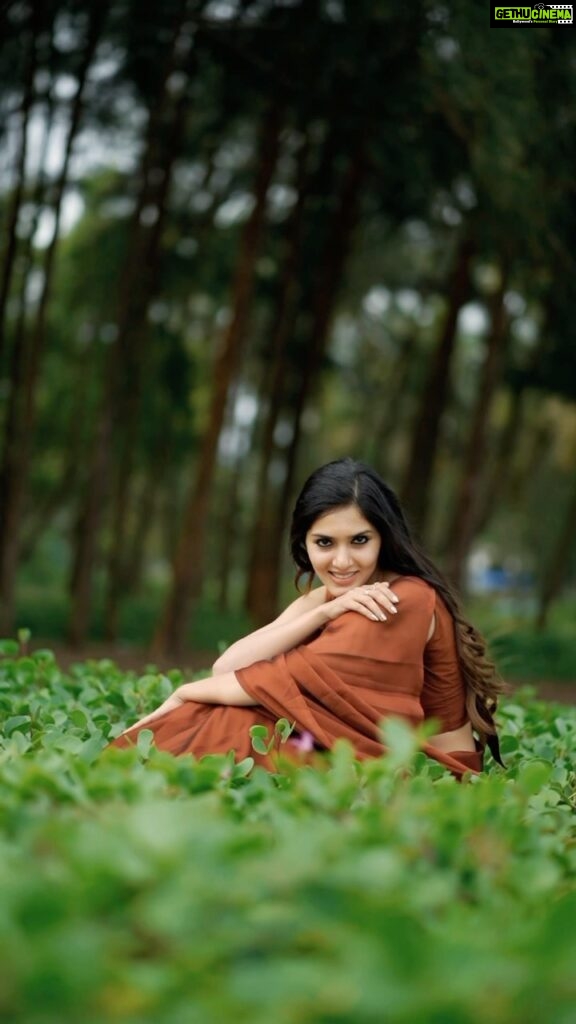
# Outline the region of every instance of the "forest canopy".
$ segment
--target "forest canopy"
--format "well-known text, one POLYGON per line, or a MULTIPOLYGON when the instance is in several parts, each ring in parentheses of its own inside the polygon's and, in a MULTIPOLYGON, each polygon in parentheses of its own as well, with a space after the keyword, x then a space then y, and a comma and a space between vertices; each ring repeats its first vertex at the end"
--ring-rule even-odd
POLYGON ((415 528, 456 583, 466 588, 474 571, 497 574, 530 591, 539 623, 576 570, 576 348, 570 298, 575 269, 576 61, 572 33, 549 24, 492 30, 484 2, 423 0, 404 6, 383 0, 231 1, 15 0, 2 6, 0 65, 0 556, 1 632, 20 625, 19 599, 26 585, 65 595, 68 638, 80 645, 90 637, 99 606, 108 639, 119 636, 123 604, 141 592, 154 592, 154 649, 175 654, 185 646, 199 600, 244 612, 254 623, 269 619, 289 575, 285 538, 290 505, 306 474, 321 462, 347 454, 371 462, 401 494, 415 528))

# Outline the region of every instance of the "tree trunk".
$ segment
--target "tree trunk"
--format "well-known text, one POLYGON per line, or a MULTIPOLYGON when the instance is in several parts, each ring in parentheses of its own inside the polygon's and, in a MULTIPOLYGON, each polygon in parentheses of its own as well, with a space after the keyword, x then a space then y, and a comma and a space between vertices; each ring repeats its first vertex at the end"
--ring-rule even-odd
MULTIPOLYGON (((153 134, 145 160, 144 178, 135 221, 135 231, 125 267, 120 304, 118 350, 122 357, 119 394, 117 398, 116 422, 122 424, 116 484, 113 497, 111 541, 108 556, 108 580, 105 611, 105 636, 110 641, 117 639, 119 602, 128 585, 128 563, 126 558, 127 518, 137 445, 146 354, 146 341, 149 331, 146 313, 160 286, 162 257, 161 240, 167 209, 167 203, 174 165, 179 154, 188 107, 181 96, 167 116, 171 121, 167 135, 164 126, 160 122, 160 140, 153 134), (151 229, 143 228, 140 220, 143 209, 152 206, 156 207, 157 217, 151 229), (156 185, 154 175, 162 168, 160 183, 156 185)), ((177 39, 174 49, 179 52, 177 39)), ((170 101, 168 91, 165 98, 170 101)))
POLYGON ((75 552, 70 584, 71 602, 71 609, 68 627, 68 640, 73 647, 81 647, 85 642, 89 631, 92 602, 92 577, 100 540, 99 530, 101 519, 101 511, 106 501, 110 447, 112 439, 112 424, 104 401, 99 412, 97 429, 93 441, 83 503, 80 508, 75 533, 75 552))
POLYGON ((283 403, 283 395, 287 370, 287 343, 295 332, 299 299, 301 291, 298 272, 302 249, 303 214, 308 195, 306 180, 306 167, 310 149, 307 135, 299 152, 296 184, 297 199, 287 226, 286 239, 286 257, 279 286, 273 322, 270 332, 270 349, 266 354, 264 372, 260 390, 260 406, 266 411, 260 439, 260 455, 255 494, 255 515, 252 526, 245 601, 246 608, 256 623, 263 620, 261 594, 268 592, 266 578, 277 555, 273 552, 274 503, 277 496, 277 484, 272 480, 271 463, 274 451, 274 437, 283 403))
POLYGON ((512 456, 514 452, 522 423, 523 417, 525 390, 519 387, 510 395, 510 403, 506 420, 498 444, 496 457, 483 493, 480 498, 480 502, 476 518, 476 528, 479 533, 486 527, 498 505, 499 499, 505 489, 509 479, 509 469, 512 456))
POLYGON ((47 191, 44 168, 49 155, 55 103, 52 89, 48 98, 46 112, 43 125, 43 134, 38 163, 39 169, 32 199, 32 204, 34 211, 27 236, 20 242, 19 263, 21 268, 18 298, 18 307, 13 334, 13 343, 18 347, 19 351, 24 352, 28 301, 27 297, 30 278, 35 263, 34 240, 39 225, 42 209, 46 205, 45 196, 47 191))
POLYGON ((267 192, 275 169, 279 150, 281 119, 280 104, 274 101, 265 114, 258 148, 257 171, 254 189, 255 204, 243 232, 233 293, 231 321, 219 348, 214 367, 212 397, 207 430, 203 441, 195 478, 186 505, 181 529, 172 565, 172 584, 161 621, 154 640, 154 652, 156 656, 162 653, 179 654, 184 647, 189 615, 193 602, 200 596, 203 574, 203 554, 209 498, 216 461, 218 443, 224 419, 229 390, 236 374, 247 328, 254 285, 256 264, 265 217, 267 192))
POLYGON ((218 535, 220 540, 216 562, 216 574, 218 585, 217 603, 220 611, 225 613, 230 607, 230 586, 235 554, 238 547, 238 541, 240 533, 238 516, 240 486, 245 467, 244 460, 238 459, 230 474, 230 478, 227 482, 221 508, 221 521, 218 535))
POLYGON ((486 462, 488 439, 488 423, 494 395, 500 379, 505 351, 509 338, 507 330, 508 322, 504 301, 507 284, 507 274, 503 272, 501 285, 493 299, 491 326, 486 342, 485 359, 473 413, 471 426, 463 460, 462 474, 444 546, 447 553, 447 570, 457 588, 461 591, 464 583, 466 559, 476 532, 481 491, 486 462))
POLYGON ((411 520, 422 535, 425 531, 435 459, 439 441, 441 421, 448 401, 450 365, 457 338, 457 323, 459 312, 467 300, 470 288, 470 274, 473 246, 470 238, 465 235, 459 247, 449 289, 448 304, 443 327, 424 388, 419 411, 413 434, 407 471, 401 493, 411 520))
POLYGON ((25 70, 21 108, 21 119, 20 138, 15 169, 15 184, 8 210, 5 249, 0 280, 0 360, 2 359, 6 344, 7 307, 16 256, 18 241, 17 229, 25 186, 26 165, 28 149, 28 133, 30 112, 34 101, 34 81, 37 59, 38 12, 36 4, 32 3, 30 15, 30 45, 25 70))
POLYGON ((403 420, 404 398, 408 395, 411 370, 417 353, 417 333, 411 333, 403 342, 398 356, 387 381, 386 391, 389 398, 382 403, 380 414, 376 415, 374 425, 370 431, 370 437, 367 443, 367 461, 383 476, 389 474, 389 462, 386 454, 389 450, 403 420), (398 402, 402 403, 399 415, 398 402))
POLYGON ((569 556, 576 539, 576 477, 575 486, 569 501, 564 522, 552 551, 550 559, 545 572, 539 595, 539 606, 536 621, 536 627, 539 631, 546 627, 548 615, 553 602, 560 592, 566 576, 569 563, 569 556))
MULTIPOLYGON (((108 355, 103 374, 103 389, 92 451, 92 467, 87 476, 85 493, 78 517, 74 570, 71 576, 71 615, 69 625, 69 641, 78 647, 85 642, 89 626, 92 601, 92 580, 98 552, 102 520, 110 497, 114 494, 113 525, 109 563, 114 559, 108 594, 108 633, 114 633, 118 595, 125 570, 125 551, 115 559, 120 538, 125 538, 124 518, 132 472, 132 443, 137 427, 141 368, 138 357, 138 345, 146 331, 145 314, 156 284, 153 278, 161 228, 161 217, 165 204, 165 193, 169 184, 169 167, 163 176, 152 174, 153 185, 148 178, 161 160, 158 137, 163 135, 162 119, 165 115, 166 82, 174 68, 176 45, 186 5, 184 0, 176 18, 157 103, 151 111, 140 172, 141 185, 118 297, 118 336, 108 355), (119 434, 122 438, 115 490, 111 485, 114 440, 119 434), (158 217, 151 230, 140 222, 145 206, 158 204, 158 217)), ((173 138, 174 121, 167 130, 173 138)))
POLYGON ((131 590, 136 591, 141 585, 144 572, 145 556, 149 534, 154 521, 158 498, 166 467, 163 453, 147 469, 136 505, 134 516, 134 525, 132 533, 127 542, 127 555, 125 560, 126 570, 126 577, 129 581, 131 590))
POLYGON ((284 478, 276 501, 264 525, 260 548, 258 590, 254 589, 252 613, 257 623, 270 619, 277 609, 280 581, 282 541, 292 501, 297 462, 301 444, 303 415, 316 386, 329 336, 332 319, 357 217, 360 193, 366 170, 365 147, 361 142, 353 148, 354 154, 345 175, 339 201, 333 215, 320 262, 324 270, 318 277, 311 301, 311 328, 304 336, 303 361, 298 368, 298 389, 292 411, 292 438, 284 453, 284 478))
POLYGON ((44 345, 48 304, 51 290, 61 211, 71 156, 84 108, 84 94, 87 77, 107 11, 107 3, 103 2, 91 11, 86 42, 78 74, 76 94, 72 106, 62 166, 56 183, 53 207, 54 219, 53 234, 45 255, 43 284, 36 320, 28 346, 23 343, 22 350, 13 352, 13 385, 7 420, 5 444, 0 480, 0 629, 9 632, 13 626, 15 581, 20 549, 20 527, 29 474, 32 437, 35 419, 36 387, 44 345))
MULTIPOLYGON (((516 385, 510 396, 507 418, 498 441, 496 457, 490 471, 480 500, 476 518, 476 528, 479 533, 484 529, 498 505, 501 496, 518 489, 511 477, 511 466, 516 448, 517 440, 521 433, 523 424, 526 393, 526 383, 521 379, 516 385)), ((548 332, 545 325, 541 332, 539 340, 530 357, 526 371, 529 376, 537 369, 548 342, 548 332)))

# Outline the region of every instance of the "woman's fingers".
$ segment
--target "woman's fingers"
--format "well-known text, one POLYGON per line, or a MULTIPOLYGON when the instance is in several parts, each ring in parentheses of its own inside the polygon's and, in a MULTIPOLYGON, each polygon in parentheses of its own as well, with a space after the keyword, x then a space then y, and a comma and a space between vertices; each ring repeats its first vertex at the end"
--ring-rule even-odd
POLYGON ((392 614, 396 614, 398 610, 397 608, 398 600, 397 596, 388 588, 379 588, 374 592, 374 596, 385 610, 392 614))
POLYGON ((355 588, 332 603, 332 619, 346 610, 352 610, 358 612, 375 621, 385 621, 389 615, 395 615, 397 611, 398 597, 390 588, 388 584, 381 582, 373 583, 355 588))
POLYGON ((385 610, 380 605, 376 599, 369 594, 364 594, 357 598, 357 610, 374 620, 386 621, 387 616, 385 610))
POLYGON ((399 600, 396 594, 392 591, 387 583, 378 582, 374 584, 370 584, 365 587, 363 592, 372 599, 378 602, 378 605, 390 614, 396 614, 399 600))

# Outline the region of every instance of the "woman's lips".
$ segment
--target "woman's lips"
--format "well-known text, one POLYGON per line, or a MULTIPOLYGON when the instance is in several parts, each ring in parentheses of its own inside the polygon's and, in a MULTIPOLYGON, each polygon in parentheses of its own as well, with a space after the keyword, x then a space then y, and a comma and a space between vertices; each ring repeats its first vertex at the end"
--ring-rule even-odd
POLYGON ((340 585, 347 585, 354 581, 358 575, 357 570, 353 572, 348 574, 337 574, 330 572, 329 574, 332 580, 336 583, 340 585))

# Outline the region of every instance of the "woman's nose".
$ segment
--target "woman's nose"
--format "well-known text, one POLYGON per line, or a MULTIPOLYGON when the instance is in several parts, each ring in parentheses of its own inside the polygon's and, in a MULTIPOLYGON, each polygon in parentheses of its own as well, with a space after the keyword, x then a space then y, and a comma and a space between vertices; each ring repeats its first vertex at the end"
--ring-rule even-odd
POLYGON ((334 566, 343 568, 347 568, 351 563, 350 550, 346 547, 338 547, 334 553, 332 561, 334 566))

